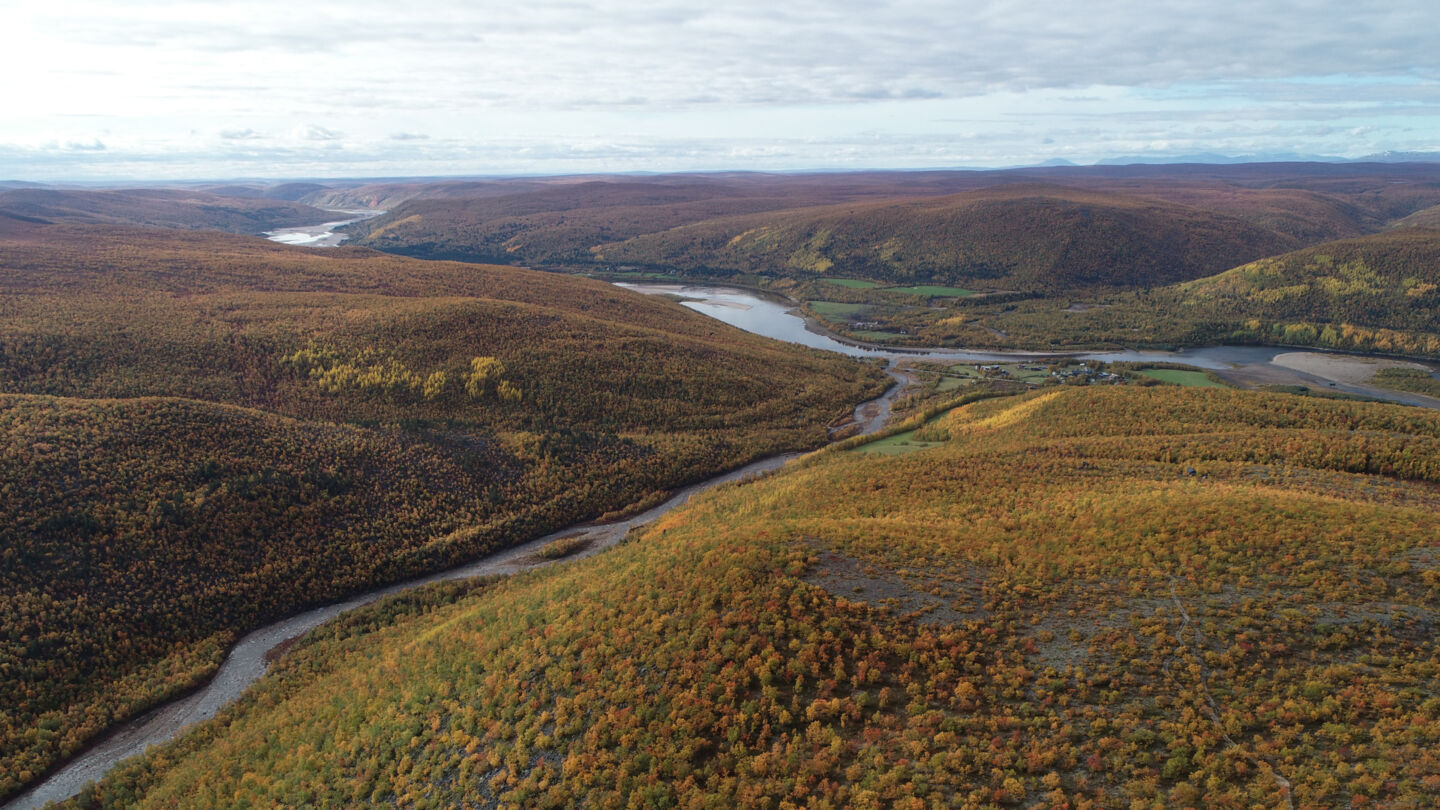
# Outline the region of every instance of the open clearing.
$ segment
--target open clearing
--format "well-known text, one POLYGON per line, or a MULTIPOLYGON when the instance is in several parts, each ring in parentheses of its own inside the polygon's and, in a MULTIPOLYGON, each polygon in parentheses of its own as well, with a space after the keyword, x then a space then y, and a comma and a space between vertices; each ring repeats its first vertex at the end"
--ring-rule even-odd
POLYGON ((841 319, 854 317, 869 310, 871 305, 864 304, 823 301, 811 301, 807 303, 814 312, 823 317, 841 319))
POLYGON ((896 455, 916 451, 943 444, 945 442, 932 442, 918 441, 914 439, 915 430, 911 430, 859 446, 854 450, 858 452, 873 453, 885 455, 896 455))
POLYGON ((931 297, 966 297, 974 294, 972 291, 956 287, 927 285, 905 287, 885 287, 882 291, 931 297))
POLYGON ((1210 378, 1205 372, 1199 371, 1176 369, 1145 369, 1138 372, 1144 376, 1167 383, 1188 387, 1226 387, 1225 385, 1210 378))

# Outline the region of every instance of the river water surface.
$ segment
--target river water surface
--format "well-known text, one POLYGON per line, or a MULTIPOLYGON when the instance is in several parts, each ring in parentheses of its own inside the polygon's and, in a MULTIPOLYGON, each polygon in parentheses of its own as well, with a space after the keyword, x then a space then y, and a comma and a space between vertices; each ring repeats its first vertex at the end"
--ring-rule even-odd
POLYGON ((920 360, 972 363, 1002 363, 1062 356, 1080 360, 1178 363, 1212 371, 1222 378, 1241 385, 1286 384, 1358 394, 1421 407, 1440 408, 1440 399, 1368 385, 1368 376, 1356 373, 1357 365, 1368 364, 1376 370, 1388 366, 1420 368, 1434 372, 1433 365, 1353 354, 1276 347, 1224 345, 1171 351, 1151 350, 1124 350, 1093 352, 1056 352, 1046 353, 953 349, 910 350, 856 345, 813 331, 791 304, 742 289, 700 285, 620 283, 622 287, 643 293, 676 296, 689 308, 745 330, 781 340, 861 358, 883 358, 893 361, 920 360))
POLYGON ((338 214, 348 215, 349 218, 315 225, 281 228, 262 234, 269 240, 285 244, 315 247, 336 247, 347 238, 347 234, 337 233, 336 229, 349 224, 378 216, 385 211, 367 209, 357 210, 333 209, 322 209, 338 214))

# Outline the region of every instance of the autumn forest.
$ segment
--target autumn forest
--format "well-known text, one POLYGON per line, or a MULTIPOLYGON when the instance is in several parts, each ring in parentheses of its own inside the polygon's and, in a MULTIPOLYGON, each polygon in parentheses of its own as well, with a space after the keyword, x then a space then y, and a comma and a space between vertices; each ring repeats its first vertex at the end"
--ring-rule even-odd
POLYGON ((38 807, 27 795, 126 724, 207 684, 245 634, 316 607, 519 549, 510 572, 409 588, 360 606, 264 652, 269 669, 215 717, 52 795, 69 807, 899 808, 1432 807, 1440 796, 1440 376, 1440 173, 1435 164, 1283 164, 766 175, 748 173, 0 190, 0 801, 38 807), (762 337, 693 311, 688 284, 722 284, 779 303, 856 357, 762 337), (1222 344, 1289 353, 1264 371, 1077 357, 1077 351, 1196 348, 1222 344), (329 222, 360 210, 339 247, 277 245, 262 233, 329 222), (905 352, 928 346, 1031 353, 965 361, 905 352), (764 472, 710 485, 717 477, 770 458, 764 472), (645 296, 610 282, 667 284, 645 296), (1351 377, 1322 375, 1341 359, 1351 377))

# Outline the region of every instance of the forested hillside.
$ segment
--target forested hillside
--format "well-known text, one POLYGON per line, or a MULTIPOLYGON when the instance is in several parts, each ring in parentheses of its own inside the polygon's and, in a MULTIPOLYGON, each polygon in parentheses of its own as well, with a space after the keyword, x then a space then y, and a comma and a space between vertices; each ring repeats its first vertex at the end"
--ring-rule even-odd
POLYGON ((1158 201, 1051 186, 1013 185, 948 197, 838 206, 712 221, 597 247, 596 258, 609 262, 795 276, 852 276, 896 283, 956 285, 981 290, 1053 291, 1157 285, 1205 276, 1237 263, 1299 246, 1294 238, 1232 218, 1158 201))
POLYGON ((607 512, 652 502, 667 490, 765 455, 823 444, 828 425, 886 385, 883 372, 848 360, 745 335, 663 299, 647 298, 598 282, 513 268, 424 262, 358 250, 312 251, 224 235, 92 226, 45 225, 0 219, 0 514, 5 526, 0 552, 0 794, 9 794, 105 727, 210 674, 227 642, 249 627, 373 584, 444 566, 607 512))
POLYGON ((1331 242, 1243 265, 1212 277, 1145 293, 1117 297, 1106 305, 1082 312, 1017 312, 993 315, 978 322, 1037 339, 1086 335, 1117 342, 1138 334, 1159 342, 1196 343, 1231 341, 1310 346, 1364 352, 1440 356, 1440 229, 1403 228, 1355 239, 1331 242))
POLYGON ((1414 409, 1216 390, 1132 387, 1057 389, 969 404, 924 427, 930 447, 899 455, 833 451, 759 482, 715 491, 657 523, 633 542, 587 560, 486 584, 443 587, 391 601, 318 630, 240 702, 187 738, 121 769, 75 805, 194 807, 241 805, 821 807, 1064 806, 1276 807, 1427 806, 1440 789, 1440 654, 1432 627, 1440 615, 1439 416, 1414 409))
MULTIPOLYGON (((1440 230, 1410 226, 1352 239, 1329 242, 1248 263, 1206 278, 1159 288, 1106 294, 1079 294, 990 304, 982 299, 962 301, 946 310, 918 306, 884 291, 851 291, 830 284, 786 287, 794 295, 857 303, 835 305, 827 325, 846 332, 847 322, 862 318, 870 329, 887 330, 914 344, 1012 348, 1175 346, 1232 343, 1311 346, 1361 352, 1440 356, 1440 294, 1440 230)), ((819 316, 827 316, 826 303, 806 305, 819 316)))
POLYGON ((322 223, 336 218, 334 213, 296 202, 260 196, 237 197, 194 190, 143 188, 120 190, 24 189, 0 192, 0 212, 52 222, 92 224, 140 225, 179 229, 209 229, 241 234, 255 234, 283 227, 322 223))
POLYGON ((415 257, 544 264, 611 271, 635 265, 691 276, 761 273, 768 278, 857 275, 887 282, 933 281, 985 290, 1004 289, 1001 280, 1034 294, 1102 285, 1151 286, 1218 272, 1262 255, 1378 231, 1400 218, 1440 202, 1440 169, 1429 165, 1250 164, 1231 166, 1094 166, 981 171, 879 172, 785 175, 733 173, 375 184, 330 190, 307 197, 331 205, 385 207, 387 214, 349 227, 357 243, 415 257))

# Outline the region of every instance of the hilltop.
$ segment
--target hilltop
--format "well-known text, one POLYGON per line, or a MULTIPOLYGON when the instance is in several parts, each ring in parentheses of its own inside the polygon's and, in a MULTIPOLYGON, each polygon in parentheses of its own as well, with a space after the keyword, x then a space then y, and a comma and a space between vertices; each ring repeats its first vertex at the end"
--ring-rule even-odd
POLYGON ((1028 805, 1271 806, 1421 805, 1439 790, 1440 702, 1435 696, 1440 580, 1435 492, 1440 416, 1412 409, 1227 391, 1168 388, 1053 389, 965 405, 925 427, 926 443, 901 456, 832 451, 756 483, 718 490, 665 517, 632 542, 589 559, 508 579, 409 594, 316 631, 240 702, 190 736, 118 771, 75 806, 304 805, 745 806, 892 807, 1028 805))
POLYGON ((0 221, 0 454, 6 458, 0 506, 8 532, 0 578, 0 640, 0 793, 11 793, 98 732, 213 673, 226 644, 251 627, 373 585, 440 568, 586 519, 654 503, 669 490, 763 456, 822 444, 832 423, 888 383, 876 368, 738 332, 664 299, 643 297, 600 282, 514 268, 427 262, 356 249, 313 251, 216 233, 0 221))

